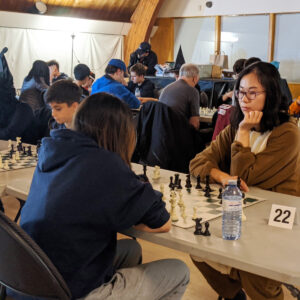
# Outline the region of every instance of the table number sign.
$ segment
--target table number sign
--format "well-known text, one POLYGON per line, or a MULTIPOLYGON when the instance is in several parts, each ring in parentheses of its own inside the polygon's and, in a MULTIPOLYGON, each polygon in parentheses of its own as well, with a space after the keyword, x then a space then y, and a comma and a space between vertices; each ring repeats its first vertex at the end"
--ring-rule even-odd
POLYGON ((287 229, 292 229, 294 222, 296 211, 296 207, 292 207, 279 205, 273 204, 271 210, 268 225, 287 229))

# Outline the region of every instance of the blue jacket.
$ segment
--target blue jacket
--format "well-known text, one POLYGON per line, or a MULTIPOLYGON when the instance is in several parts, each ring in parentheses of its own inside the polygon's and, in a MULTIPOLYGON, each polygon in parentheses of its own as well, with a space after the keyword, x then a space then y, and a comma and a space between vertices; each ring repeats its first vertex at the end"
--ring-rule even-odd
POLYGON ((152 228, 158 228, 168 221, 169 215, 161 198, 161 193, 154 191, 149 183, 142 183, 117 154, 100 148, 95 141, 88 137, 68 129, 61 130, 52 130, 49 137, 43 139, 39 154, 38 164, 35 171, 28 198, 21 214, 21 226, 37 243, 45 252, 60 272, 70 288, 73 298, 81 298, 94 289, 109 281, 115 272, 113 262, 116 251, 116 233, 141 222, 152 228))
POLYGON ((127 103, 130 108, 135 109, 139 108, 140 107, 140 103, 139 99, 136 98, 134 94, 133 94, 123 85, 109 76, 110 75, 105 75, 100 78, 96 80, 92 87, 92 91, 91 94, 93 94, 101 92, 105 92, 113 95, 117 97, 127 103))

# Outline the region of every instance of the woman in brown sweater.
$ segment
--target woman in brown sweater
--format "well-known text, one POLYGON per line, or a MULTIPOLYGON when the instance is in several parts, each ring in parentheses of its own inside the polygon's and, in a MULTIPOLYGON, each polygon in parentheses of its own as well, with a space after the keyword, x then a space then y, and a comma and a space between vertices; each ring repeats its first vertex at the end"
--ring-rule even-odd
MULTIPOLYGON (((190 171, 195 176, 200 175, 203 179, 207 174, 214 181, 223 185, 227 184, 228 180, 239 177, 242 179, 241 188, 248 192, 248 186, 257 186, 263 189, 300 196, 300 133, 295 120, 289 117, 287 102, 280 89, 280 76, 276 68, 271 63, 259 62, 251 65, 240 74, 235 87, 235 109, 232 115, 231 124, 222 131, 207 149, 197 155, 190 163, 190 171)), ((275 281, 232 268, 229 274, 222 274, 206 263, 193 258, 195 264, 218 294, 226 299, 246 299, 242 287, 252 299, 259 300, 271 299, 276 300, 284 299, 281 284, 275 281)))

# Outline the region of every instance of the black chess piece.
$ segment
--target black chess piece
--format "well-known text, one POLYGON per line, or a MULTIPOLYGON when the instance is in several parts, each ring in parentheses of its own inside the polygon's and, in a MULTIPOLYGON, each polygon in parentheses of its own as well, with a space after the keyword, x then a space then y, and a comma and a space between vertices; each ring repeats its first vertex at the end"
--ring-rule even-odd
POLYGON ((201 235, 203 234, 202 229, 202 223, 201 225, 202 218, 196 218, 195 221, 196 225, 195 223, 195 229, 194 234, 197 235, 201 235))
POLYGON ((173 183, 173 176, 170 176, 170 180, 169 187, 172 188, 174 184, 173 183))
POLYGON ((222 199, 222 189, 220 186, 219 191, 218 199, 222 199))
POLYGON ((185 187, 188 189, 190 189, 192 186, 190 178, 190 177, 189 173, 187 176, 186 174, 186 182, 185 187))
POLYGON ((210 196, 210 191, 207 189, 206 188, 204 196, 208 198, 210 198, 211 194, 210 196))
POLYGON ((174 185, 177 186, 178 185, 179 175, 177 172, 175 175, 174 173, 174 185))
POLYGON ((143 182, 149 182, 149 180, 146 174, 147 170, 147 166, 145 165, 143 165, 143 174, 138 175, 139 179, 143 182))
POLYGON ((195 188, 199 190, 200 189, 202 189, 200 182, 201 180, 200 176, 197 176, 197 184, 195 188))
POLYGON ((179 178, 178 180, 177 189, 181 190, 182 188, 181 183, 181 179, 179 178))
POLYGON ((18 142, 17 149, 20 153, 23 149, 23 146, 21 141, 19 144, 18 142))
POLYGON ((11 150, 10 150, 13 154, 15 152, 14 148, 14 144, 11 144, 11 150))
POLYGON ((205 187, 205 191, 206 191, 212 192, 212 188, 211 190, 209 183, 210 179, 208 178, 211 176, 207 175, 206 176, 205 187))
POLYGON ((205 230, 203 234, 205 236, 210 236, 211 234, 209 231, 209 222, 206 221, 204 225, 205 225, 205 230))
POLYGON ((28 151, 27 152, 28 156, 32 156, 32 153, 31 146, 28 146, 28 151))
POLYGON ((23 155, 24 155, 28 154, 26 152, 26 147, 24 145, 23 150, 23 155))

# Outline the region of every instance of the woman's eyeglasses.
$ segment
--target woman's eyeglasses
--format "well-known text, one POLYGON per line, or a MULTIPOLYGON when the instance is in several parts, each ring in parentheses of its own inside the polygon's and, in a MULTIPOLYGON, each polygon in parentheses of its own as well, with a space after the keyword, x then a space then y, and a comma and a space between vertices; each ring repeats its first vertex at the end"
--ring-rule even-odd
POLYGON ((258 95, 264 93, 265 93, 265 91, 261 91, 259 92, 255 91, 251 91, 243 92, 245 91, 236 90, 235 92, 235 96, 240 100, 241 100, 246 96, 248 100, 255 100, 258 95))

